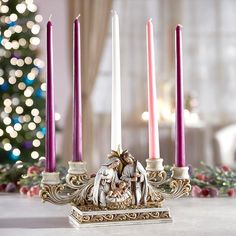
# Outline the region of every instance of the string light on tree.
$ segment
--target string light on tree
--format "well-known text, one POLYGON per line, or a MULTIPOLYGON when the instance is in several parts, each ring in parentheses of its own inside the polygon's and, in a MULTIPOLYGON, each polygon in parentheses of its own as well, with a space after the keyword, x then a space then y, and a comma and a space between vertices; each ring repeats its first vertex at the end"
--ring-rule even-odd
POLYGON ((41 143, 38 139, 35 139, 33 142, 33 146, 35 147, 39 147, 41 143))
MULTIPOLYGON (((46 84, 41 78, 40 71, 44 66, 44 62, 39 58, 37 54, 40 41, 39 35, 40 31, 40 24, 43 19, 41 15, 37 13, 37 6, 33 0, 0 0, 0 97, 2 101, 0 108, 0 154, 1 158, 0 163, 15 162, 20 160, 24 162, 33 162, 40 157, 44 156, 45 120, 45 111, 44 113, 46 84)), ((59 113, 56 118, 60 119, 59 113)))
POLYGON ((35 159, 39 158, 39 153, 37 151, 33 151, 31 154, 31 156, 34 160, 35 159))
POLYGON ((13 149, 13 154, 16 156, 20 156, 21 152, 18 148, 14 148, 16 149, 13 149))

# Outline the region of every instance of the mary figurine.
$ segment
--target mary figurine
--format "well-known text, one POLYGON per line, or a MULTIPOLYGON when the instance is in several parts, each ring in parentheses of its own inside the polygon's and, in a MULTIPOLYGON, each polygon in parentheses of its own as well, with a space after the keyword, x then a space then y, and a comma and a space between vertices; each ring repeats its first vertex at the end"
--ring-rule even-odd
POLYGON ((120 181, 117 174, 117 170, 120 163, 120 162, 119 158, 115 157, 111 157, 105 164, 103 164, 97 173, 94 181, 93 196, 93 203, 98 206, 102 207, 106 207, 106 197, 108 192, 116 188, 116 184, 120 181))

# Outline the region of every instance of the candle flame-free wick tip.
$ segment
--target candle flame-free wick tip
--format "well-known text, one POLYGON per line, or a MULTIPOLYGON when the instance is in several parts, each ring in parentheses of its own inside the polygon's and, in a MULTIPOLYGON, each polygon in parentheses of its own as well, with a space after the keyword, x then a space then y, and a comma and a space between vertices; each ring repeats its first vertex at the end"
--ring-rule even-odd
POLYGON ((78 14, 76 18, 78 20, 80 16, 80 14, 78 14))
POLYGON ((177 27, 182 28, 184 27, 180 24, 178 24, 176 28, 179 28, 177 27))
POLYGON ((118 13, 116 11, 112 9, 111 11, 112 15, 116 15, 118 13))
POLYGON ((51 20, 52 16, 52 14, 50 14, 49 18, 49 22, 51 20))
POLYGON ((151 19, 149 16, 148 21, 151 21, 152 23, 152 17, 151 19))

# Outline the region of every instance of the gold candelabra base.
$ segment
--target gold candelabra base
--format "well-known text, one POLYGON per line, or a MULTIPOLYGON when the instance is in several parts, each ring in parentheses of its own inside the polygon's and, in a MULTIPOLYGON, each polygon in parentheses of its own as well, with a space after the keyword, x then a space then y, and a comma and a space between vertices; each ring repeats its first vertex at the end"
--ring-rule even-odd
POLYGON ((131 224, 143 222, 148 223, 154 223, 171 222, 172 220, 169 209, 162 206, 165 199, 174 199, 189 195, 191 188, 188 172, 188 167, 172 167, 172 175, 168 177, 167 172, 160 166, 160 160, 157 159, 158 165, 153 164, 153 159, 151 162, 154 168, 150 168, 150 159, 146 163, 148 163, 146 170, 147 184, 147 191, 145 201, 135 205, 134 202, 132 191, 128 191, 119 197, 109 198, 113 200, 107 202, 106 206, 102 206, 93 203, 94 193, 96 186, 97 177, 88 177, 86 169, 86 163, 82 162, 69 162, 69 168, 65 183, 60 183, 59 174, 44 172, 41 187, 40 195, 43 201, 46 201, 55 204, 72 204, 72 210, 69 217, 71 222, 76 226, 89 225, 97 225, 118 224, 122 223, 131 224))
POLYGON ((71 223, 77 227, 93 225, 92 226, 116 225, 133 224, 139 224, 144 222, 147 223, 157 223, 172 222, 172 218, 170 212, 168 208, 156 207, 150 206, 135 208, 131 208, 123 210, 106 210, 94 209, 91 206, 91 210, 87 210, 83 208, 72 206, 72 210, 69 218, 71 223))

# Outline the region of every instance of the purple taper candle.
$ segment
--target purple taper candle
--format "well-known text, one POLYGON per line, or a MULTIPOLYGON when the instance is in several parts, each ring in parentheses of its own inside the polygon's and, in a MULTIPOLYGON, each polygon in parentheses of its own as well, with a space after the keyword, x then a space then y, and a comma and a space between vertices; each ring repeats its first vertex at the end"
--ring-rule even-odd
POLYGON ((55 172, 56 168, 56 152, 55 133, 55 121, 54 100, 54 93, 53 72, 53 54, 52 33, 52 24, 49 17, 49 20, 47 24, 47 79, 46 100, 46 172, 55 172))
POLYGON ((183 84, 183 75, 182 54, 182 27, 181 25, 177 25, 175 33, 175 39, 176 61, 176 129, 175 150, 175 165, 178 167, 184 167, 185 165, 185 140, 184 119, 184 105, 183 84))
POLYGON ((74 22, 74 36, 73 55, 74 55, 73 62, 73 75, 74 79, 73 86, 73 161, 75 162, 82 161, 82 112, 81 91, 81 74, 80 53, 80 23, 77 16, 74 22))

